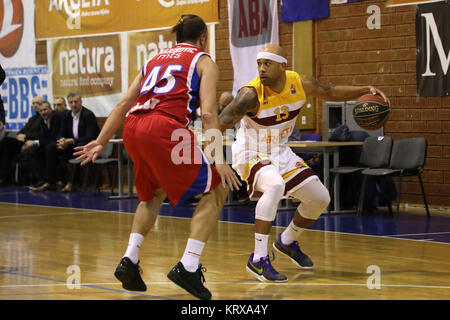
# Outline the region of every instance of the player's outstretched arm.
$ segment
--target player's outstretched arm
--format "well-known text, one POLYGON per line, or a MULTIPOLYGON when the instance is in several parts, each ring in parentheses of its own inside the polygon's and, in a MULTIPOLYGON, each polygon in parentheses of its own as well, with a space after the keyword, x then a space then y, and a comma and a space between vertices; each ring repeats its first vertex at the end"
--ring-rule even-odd
POLYGON ((314 96, 331 101, 346 101, 356 99, 365 94, 369 94, 370 93, 375 95, 378 94, 382 96, 386 102, 390 102, 389 101, 385 94, 380 90, 372 86, 331 86, 325 85, 321 83, 312 76, 301 75, 301 79, 304 90, 306 95, 310 95, 314 96))
POLYGON ((134 103, 139 95, 142 76, 140 72, 139 74, 135 79, 130 87, 125 94, 114 108, 104 124, 100 133, 96 140, 93 141, 84 146, 76 147, 74 155, 77 160, 84 160, 80 165, 85 165, 90 161, 94 162, 102 152, 103 148, 116 131, 121 127, 126 114, 134 103))
POLYGON ((251 87, 242 87, 235 98, 224 109, 219 116, 220 127, 221 131, 232 128, 235 124, 241 120, 246 114, 256 114, 259 107, 258 97, 255 89, 251 87))

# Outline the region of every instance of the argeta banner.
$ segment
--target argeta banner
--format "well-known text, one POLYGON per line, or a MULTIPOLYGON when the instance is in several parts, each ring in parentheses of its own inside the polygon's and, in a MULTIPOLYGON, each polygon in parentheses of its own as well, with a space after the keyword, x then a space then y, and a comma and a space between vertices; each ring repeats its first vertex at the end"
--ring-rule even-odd
POLYGON ((139 31, 160 28, 169 28, 176 24, 182 14, 195 14, 203 18, 206 23, 218 23, 218 0, 92 0, 38 0, 36 4, 36 39, 77 37, 91 35, 118 33, 129 31, 139 31))

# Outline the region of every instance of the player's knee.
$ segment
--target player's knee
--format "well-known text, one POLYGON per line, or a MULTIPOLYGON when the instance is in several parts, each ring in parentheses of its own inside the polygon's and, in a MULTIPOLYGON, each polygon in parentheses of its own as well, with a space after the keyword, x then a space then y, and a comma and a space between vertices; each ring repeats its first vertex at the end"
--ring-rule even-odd
POLYGON ((324 211, 325 211, 329 204, 330 200, 328 194, 328 200, 326 194, 322 195, 324 196, 318 197, 317 197, 311 201, 301 203, 299 206, 297 211, 298 211, 303 218, 311 220, 317 220, 324 211))
POLYGON ((303 218, 313 220, 317 220, 321 214, 325 211, 328 206, 330 202, 330 195, 328 191, 324 185, 318 181, 314 181, 309 182, 305 187, 298 191, 297 196, 301 201, 298 211, 303 218))
POLYGON ((277 211, 278 204, 282 197, 284 193, 285 185, 283 178, 278 174, 266 173, 258 183, 259 185, 259 191, 263 192, 262 197, 258 201, 255 211, 255 218, 259 220, 268 221, 274 221, 277 211))
POLYGON ((166 197, 166 195, 164 191, 161 189, 157 189, 159 190, 156 190, 153 194, 155 201, 161 202, 162 203, 166 197))
POLYGON ((279 200, 283 196, 285 188, 285 183, 281 175, 275 170, 269 166, 266 170, 262 171, 258 177, 256 185, 256 189, 264 194, 268 195, 275 200, 279 200))
POLYGON ((314 201, 315 205, 323 209, 327 208, 331 200, 330 195, 327 189, 324 187, 321 192, 316 193, 314 201))
POLYGON ((277 177, 273 177, 273 181, 272 179, 270 183, 266 188, 266 189, 265 193, 269 193, 276 198, 282 199, 280 198, 283 196, 285 188, 285 183, 282 177, 280 176, 275 176, 277 177))
POLYGON ((315 190, 317 191, 313 193, 311 198, 308 201, 308 206, 312 207, 314 211, 315 211, 319 212, 314 215, 318 217, 328 206, 330 202, 330 196, 328 191, 322 184, 322 187, 315 190))
POLYGON ((223 205, 227 198, 228 194, 228 188, 223 186, 222 184, 219 184, 210 192, 214 195, 215 201, 219 207, 223 206, 223 205))

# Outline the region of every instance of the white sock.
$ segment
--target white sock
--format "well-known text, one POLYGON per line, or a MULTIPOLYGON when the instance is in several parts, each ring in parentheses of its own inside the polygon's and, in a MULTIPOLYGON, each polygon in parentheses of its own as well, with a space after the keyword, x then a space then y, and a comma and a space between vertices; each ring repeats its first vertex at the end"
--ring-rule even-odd
POLYGON ((291 221, 291 222, 281 235, 281 240, 283 244, 288 245, 292 243, 293 241, 297 241, 299 237, 303 232, 305 229, 299 227, 295 225, 293 221, 291 221))
POLYGON ((189 238, 187 242, 186 248, 183 256, 180 260, 184 267, 188 272, 195 272, 198 268, 199 262, 205 243, 201 241, 190 238, 189 238))
POLYGON ((260 258, 265 258, 268 254, 268 250, 267 248, 268 244, 269 234, 263 234, 255 233, 255 249, 254 253, 253 260, 254 263, 259 262, 260 258))
POLYGON ((137 264, 139 260, 139 250, 142 242, 144 238, 144 236, 138 233, 131 233, 129 239, 129 241, 127 249, 125 254, 124 257, 128 257, 134 264, 137 264))

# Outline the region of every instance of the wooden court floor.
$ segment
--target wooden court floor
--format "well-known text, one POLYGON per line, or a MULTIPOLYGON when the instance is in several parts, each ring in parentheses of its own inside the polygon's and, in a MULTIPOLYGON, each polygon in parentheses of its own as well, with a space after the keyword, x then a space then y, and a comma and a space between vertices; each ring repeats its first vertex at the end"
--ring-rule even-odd
MULTIPOLYGON (((183 218, 159 217, 154 230, 147 236, 141 249, 142 276, 148 287, 147 291, 142 293, 125 291, 113 275, 116 266, 125 251, 133 215, 126 213, 13 204, 0 204, 0 300, 112 300, 133 299, 168 300, 172 299, 185 300, 194 299, 167 279, 166 275, 172 266, 176 264, 184 252, 190 220, 183 218)), ((216 230, 205 248, 201 263, 206 267, 206 286, 212 291, 213 299, 230 300, 335 300, 364 300, 405 299, 409 300, 450 299, 450 244, 341 233, 307 230, 301 238, 302 249, 310 255, 315 263, 315 269, 308 271, 299 270, 290 260, 277 254, 273 266, 288 277, 288 283, 274 284, 261 283, 246 273, 245 267, 249 256, 253 249, 253 225, 225 222, 218 222, 216 230)), ((272 231, 271 240, 284 229, 276 226, 272 231)))

